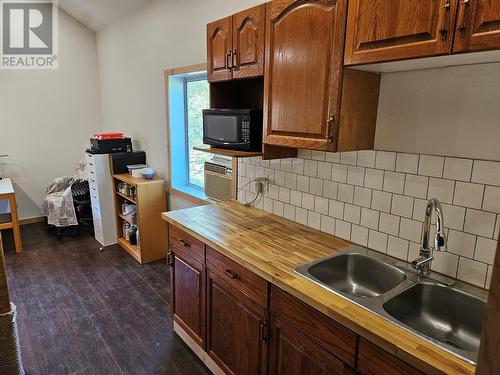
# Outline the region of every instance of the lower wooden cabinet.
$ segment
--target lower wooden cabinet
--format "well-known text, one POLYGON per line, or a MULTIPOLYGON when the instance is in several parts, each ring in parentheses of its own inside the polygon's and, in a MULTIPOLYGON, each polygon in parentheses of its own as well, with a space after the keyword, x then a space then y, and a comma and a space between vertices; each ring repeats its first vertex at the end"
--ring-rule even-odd
POLYGON ((176 331, 214 373, 241 375, 338 375, 356 374, 364 375, 395 374, 422 375, 423 373, 372 343, 283 290, 269 283, 240 264, 230 259, 181 230, 169 225, 170 249, 168 259, 171 266, 172 310, 176 331))
POLYGON ((410 375, 424 375, 424 373, 414 368, 370 342, 360 337, 360 340, 358 354, 358 373, 361 375, 377 375, 381 374, 388 375, 397 375, 401 374, 410 375))
POLYGON ((228 374, 267 374, 267 314, 266 310, 237 290, 227 281, 222 277, 209 270, 207 275, 207 351, 210 357, 228 374))
POLYGON ((339 375, 354 374, 354 371, 316 343, 308 339, 298 331, 274 317, 271 320, 270 345, 270 363, 269 367, 271 375, 339 375))
POLYGON ((171 265, 172 307, 173 319, 178 324, 192 337, 195 342, 203 348, 205 347, 205 271, 203 265, 186 257, 181 257, 173 251, 169 253, 169 261, 171 265))

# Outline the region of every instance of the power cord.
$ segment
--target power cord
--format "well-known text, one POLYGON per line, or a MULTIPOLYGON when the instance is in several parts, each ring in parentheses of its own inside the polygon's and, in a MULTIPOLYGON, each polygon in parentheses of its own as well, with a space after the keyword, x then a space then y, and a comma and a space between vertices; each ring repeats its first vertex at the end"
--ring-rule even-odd
POLYGON ((254 199, 250 202, 245 202, 244 205, 249 208, 252 204, 256 202, 259 197, 259 195, 263 192, 264 186, 264 184, 268 182, 268 178, 266 177, 259 177, 253 179, 249 181, 239 189, 238 188, 238 193, 252 182, 258 182, 257 193, 254 199))

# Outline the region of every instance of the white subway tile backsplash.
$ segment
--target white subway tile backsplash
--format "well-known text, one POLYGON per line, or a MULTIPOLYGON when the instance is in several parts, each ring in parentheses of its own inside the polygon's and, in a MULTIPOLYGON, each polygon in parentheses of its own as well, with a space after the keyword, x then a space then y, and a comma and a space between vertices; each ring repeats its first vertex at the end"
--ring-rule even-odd
POLYGON ((317 175, 317 173, 318 161, 314 160, 304 160, 304 174, 307 176, 316 177, 317 175))
POLYGON ((351 240, 352 242, 365 247, 368 245, 368 229, 364 227, 357 225, 352 225, 351 230, 351 240))
POLYGON ((336 220, 335 227, 335 235, 341 238, 346 240, 350 240, 351 227, 351 223, 346 222, 341 220, 336 220))
POLYGON ((360 222, 362 226, 372 229, 378 230, 379 222, 379 217, 380 213, 377 211, 370 209, 366 208, 362 208, 361 211, 361 215, 360 222))
POLYGON ((448 237, 448 251, 458 255, 463 256, 470 258, 473 258, 474 254, 474 250, 476 245, 476 236, 466 233, 453 230, 450 230, 448 237))
POLYGON ((343 219, 344 209, 344 203, 340 202, 336 200, 330 200, 329 205, 329 215, 336 218, 341 219, 343 219))
POLYGON ((458 262, 460 257, 456 255, 449 252, 441 252, 436 251, 433 253, 434 259, 431 265, 432 270, 449 276, 455 278, 457 275, 458 262))
MULTIPOLYGON (((500 182, 498 176, 500 163, 456 158, 377 151, 363 151, 343 153, 315 152, 299 150, 298 158, 264 161, 259 158, 239 159, 238 198, 240 202, 252 201, 256 196, 256 183, 251 180, 259 176, 267 176, 270 181, 263 194, 255 202, 253 206, 286 218, 388 254, 397 258, 409 261, 416 259, 419 254, 425 209, 429 198, 438 198, 442 203, 445 220, 445 230, 448 240, 448 252, 434 252, 433 270, 467 281, 483 287, 489 286, 500 226, 500 182)), ((431 239, 436 230, 434 213, 431 219, 431 239)))
POLYGON ((418 174, 433 177, 437 177, 441 178, 443 176, 444 162, 444 157, 435 156, 427 155, 420 155, 419 166, 418 174))
POLYGON ((328 152, 327 151, 325 159, 327 162, 334 163, 340 163, 340 153, 336 153, 328 152))
POLYGON ((378 251, 381 252, 386 253, 387 249, 388 235, 374 230, 369 230, 368 241, 368 247, 378 251))
POLYGON ((323 193, 323 184, 324 180, 311 177, 310 180, 309 193, 316 195, 322 195, 323 193))
POLYGON ((364 150, 362 151, 358 151, 357 164, 359 166, 371 168, 375 168, 375 160, 376 152, 372 150, 364 150))
POLYGON ((348 203, 353 203, 354 191, 354 186, 345 184, 339 183, 338 188, 337 199, 340 201, 348 203))
POLYGON ((386 192, 374 190, 372 192, 372 202, 371 207, 372 209, 384 212, 390 212, 391 208, 392 196, 392 194, 386 192))
POLYGON ((326 198, 317 196, 316 198, 315 196, 315 212, 325 215, 327 215, 329 210, 329 200, 326 198))
POLYGON ((498 213, 500 213, 500 187, 488 186, 486 186, 484 195, 484 199, 482 207, 483 210, 498 213))
POLYGON ((421 222, 405 218, 401 218, 400 226, 400 230, 399 237, 415 242, 420 242, 421 238, 421 234, 422 224, 421 222))
POLYGON ((467 258, 462 257, 459 261, 458 272, 458 277, 462 280, 477 286, 483 287, 485 285, 487 270, 487 265, 467 258))
POLYGON ((320 230, 329 234, 334 235, 335 233, 335 219, 331 217, 326 215, 322 215, 321 218, 321 226, 320 230))
POLYGON ((292 160, 292 167, 291 169, 292 173, 299 174, 299 175, 304 173, 304 159, 300 159, 296 158, 292 160))
POLYGON ((289 203, 290 197, 290 189, 283 187, 280 186, 279 189, 279 198, 278 198, 280 201, 285 203, 289 203))
POLYGON ((338 182, 343 182, 343 183, 347 182, 347 165, 337 164, 332 164, 332 180, 338 182))
POLYGON ((496 215, 487 212, 471 209, 466 209, 465 225, 464 230, 469 233, 475 234, 480 236, 492 238, 495 226, 496 215))
POLYGON ((473 183, 460 182, 456 182, 453 204, 455 205, 468 207, 473 208, 480 209, 482 205, 484 192, 484 185, 477 184, 473 183))
POLYGON ((473 161, 468 159, 453 158, 447 157, 445 159, 444 171, 443 178, 450 179, 460 181, 470 182, 471 178, 472 169, 473 161))
POLYGON ((328 181, 324 181, 323 184, 323 196, 330 199, 335 199, 337 198, 338 184, 337 182, 328 181))
POLYGON ((313 195, 304 193, 303 192, 302 197, 301 207, 306 209, 309 210, 314 210, 315 204, 315 198, 313 195))
POLYGON ((415 175, 407 174, 405 183, 404 192, 405 195, 409 196, 423 199, 427 197, 428 183, 429 179, 428 177, 415 175))
POLYGON ((392 202, 391 213, 396 215, 405 217, 412 218, 413 211, 414 199, 410 197, 405 196, 396 194, 393 194, 392 198, 392 202))
POLYGON ((285 187, 292 189, 296 189, 297 185, 297 175, 292 173, 286 173, 285 178, 285 187))
POLYGON ((396 159, 396 171, 406 173, 417 174, 418 171, 419 155, 413 154, 398 153, 396 159))
POLYGON ((375 163, 375 167, 378 169, 393 171, 395 170, 396 160, 396 153, 394 152, 377 151, 376 156, 375 163))
POLYGON ((309 211, 308 214, 308 226, 318 230, 320 230, 321 224, 321 215, 318 213, 309 211))
POLYGON ((429 181, 429 185, 427 197, 428 199, 433 198, 437 198, 442 203, 447 203, 451 204, 453 200, 454 191, 455 187, 455 181, 439 179, 435 178, 431 178, 429 181))
POLYGON ((281 202, 274 200, 273 203, 273 214, 283 217, 284 217, 284 208, 285 204, 281 202))
POLYGON ((301 175, 297 175, 297 190, 304 192, 309 192, 310 178, 310 177, 305 176, 301 175))
POLYGON ((373 189, 382 190, 384 177, 384 173, 382 170, 372 169, 367 169, 365 172, 365 185, 363 185, 367 188, 373 189))
MULTIPOLYGON (((446 204, 442 204, 444 214, 445 218, 445 223, 446 227, 460 231, 462 231, 464 226, 465 215, 466 209, 463 207, 455 206, 446 204)), ((425 205, 423 210, 419 213, 421 217, 418 219, 423 219, 425 210, 425 205)), ((415 219, 415 213, 414 216, 415 219)))
POLYGON ((409 241, 397 237, 391 236, 390 235, 388 239, 387 250, 387 254, 402 260, 407 260, 408 255, 409 241))
POLYGON ((474 256, 474 259, 488 264, 493 264, 495 256, 497 245, 497 241, 495 240, 482 237, 477 237, 476 248, 474 256))
POLYGON ((372 191, 369 189, 356 186, 354 190, 354 204, 355 204, 359 206, 370 208, 371 204, 372 191))
POLYGON ((324 161, 326 156, 326 152, 322 151, 311 150, 311 159, 320 161, 324 161))
POLYGON ((332 171, 332 167, 331 163, 323 162, 318 162, 318 178, 324 179, 325 180, 329 180, 331 179, 332 171))
POLYGON ((295 206, 302 206, 302 192, 297 191, 295 190, 291 190, 290 195, 290 201, 289 203, 295 206))
POLYGON ((306 225, 307 225, 308 213, 308 211, 307 210, 302 208, 296 207, 295 210, 295 221, 296 221, 301 224, 306 225))
POLYGON ((351 223, 355 224, 359 224, 360 220, 361 211, 361 207, 350 204, 345 204, 344 211, 344 220, 351 223))
POLYGON ((365 170, 363 167, 352 166, 348 166, 348 168, 347 183, 352 185, 363 186, 364 182, 365 170))
POLYGON ((390 234, 397 236, 399 233, 400 217, 398 216, 385 213, 381 212, 380 214, 379 225, 379 230, 382 232, 390 234))
POLYGON ((352 151, 348 152, 341 152, 340 156, 340 160, 342 164, 355 165, 356 165, 357 157, 357 152, 355 151, 352 151))
POLYGON ((404 190, 405 178, 405 174, 397 172, 392 172, 386 171, 384 174, 384 179, 383 190, 389 192, 400 194, 403 194, 404 190))
POLYGON ((500 162, 475 160, 473 165, 472 178, 472 182, 498 186, 500 186, 500 162))

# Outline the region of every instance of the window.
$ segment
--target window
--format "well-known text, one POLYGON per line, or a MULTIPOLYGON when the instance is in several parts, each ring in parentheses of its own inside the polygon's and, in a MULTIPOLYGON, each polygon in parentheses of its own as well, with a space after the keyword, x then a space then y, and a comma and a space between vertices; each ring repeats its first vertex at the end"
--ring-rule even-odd
POLYGON ((187 77, 184 84, 185 96, 185 111, 187 138, 186 144, 188 149, 187 153, 189 157, 188 163, 186 163, 187 168, 188 184, 202 188, 204 187, 204 162, 209 159, 210 155, 206 153, 194 150, 193 147, 203 144, 203 126, 202 109, 209 108, 209 87, 206 78, 206 74, 192 79, 187 77))
POLYGON ((193 147, 203 145, 203 127, 202 110, 209 107, 209 85, 206 78, 206 72, 194 72, 192 73, 175 74, 168 76, 169 118, 170 146, 170 181, 172 187, 200 198, 204 198, 204 162, 210 159, 210 154, 194 150, 193 147))

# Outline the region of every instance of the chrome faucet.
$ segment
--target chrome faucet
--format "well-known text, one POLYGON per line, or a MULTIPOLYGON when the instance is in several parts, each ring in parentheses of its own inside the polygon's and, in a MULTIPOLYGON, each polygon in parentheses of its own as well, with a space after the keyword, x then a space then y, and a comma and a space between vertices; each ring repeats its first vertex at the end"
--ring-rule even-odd
POLYGON ((433 209, 436 211, 436 220, 437 230, 434 239, 434 249, 438 251, 447 251, 446 244, 446 237, 444 233, 444 219, 442 207, 438 199, 432 197, 427 204, 425 214, 425 219, 423 225, 423 233, 422 244, 418 258, 411 263, 411 266, 415 269, 419 275, 427 275, 430 271, 430 266, 433 259, 432 252, 432 247, 429 247, 429 241, 431 221, 431 217, 433 209))

